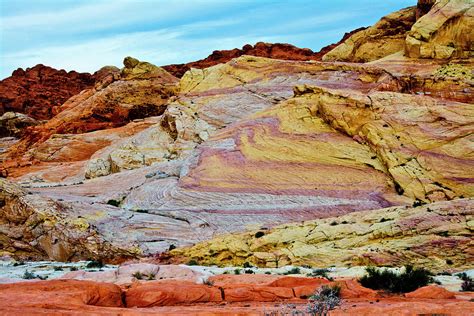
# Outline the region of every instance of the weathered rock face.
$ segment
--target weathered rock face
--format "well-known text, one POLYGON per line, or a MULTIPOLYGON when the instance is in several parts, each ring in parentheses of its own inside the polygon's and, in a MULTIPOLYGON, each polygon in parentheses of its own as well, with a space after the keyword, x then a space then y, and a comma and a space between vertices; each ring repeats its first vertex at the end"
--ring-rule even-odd
POLYGON ((101 74, 102 80, 96 83, 95 87, 84 91, 72 97, 59 108, 57 115, 45 123, 29 129, 21 141, 10 150, 9 156, 17 159, 26 153, 22 160, 32 161, 30 157, 37 157, 38 146, 50 139, 56 134, 79 134, 122 126, 132 121, 162 114, 166 108, 167 100, 175 94, 177 79, 162 69, 145 62, 130 63, 130 58, 125 60, 126 67, 122 71, 121 77, 116 71, 104 70, 101 74))
POLYGON ((54 281, 27 282, 12 284, 0 284, 0 297, 3 303, 2 311, 5 315, 26 314, 36 314, 41 311, 46 314, 69 314, 73 311, 100 313, 100 307, 104 308, 109 307, 124 307, 121 298, 122 290, 116 285, 112 284, 91 282, 87 281, 65 280, 52 280, 54 281))
POLYGON ((405 54, 409 57, 414 58, 425 58, 446 59, 455 57, 460 58, 468 58, 474 56, 474 35, 472 31, 474 28, 474 3, 469 0, 438 0, 427 14, 418 20, 407 34, 405 50, 405 54))
POLYGON ((373 61, 400 51, 404 49, 406 33, 410 30, 416 20, 416 7, 410 7, 390 14, 384 17, 373 26, 355 33, 342 43, 326 54, 322 58, 323 61, 340 61, 363 62, 373 61))
POLYGON ((39 124, 38 121, 24 114, 12 112, 5 112, 0 118, 0 138, 5 137, 21 137, 24 128, 29 126, 33 126, 39 124))
POLYGON ((39 64, 34 67, 24 70, 20 68, 14 71, 11 77, 6 78, 0 82, 0 115, 9 111, 23 113, 33 118, 42 120, 51 118, 54 114, 53 108, 59 106, 72 96, 77 94, 84 89, 91 88, 95 82, 95 76, 87 73, 78 73, 74 71, 67 72, 63 70, 57 70, 53 68, 39 64))
POLYGON ((282 225, 269 230, 262 230, 232 235, 225 235, 189 248, 171 250, 171 255, 184 260, 194 259, 203 264, 241 265, 245 262, 271 267, 289 264, 299 265, 308 264, 313 266, 346 265, 396 265, 413 264, 437 271, 442 271, 449 267, 463 268, 470 267, 474 256, 472 249, 472 234, 474 207, 474 199, 463 199, 454 201, 434 203, 414 208, 400 207, 354 213, 337 217, 300 223, 282 225))
POLYGON ((66 206, 47 198, 29 194, 14 184, 0 178, 0 242, 2 255, 12 255, 21 259, 48 259, 60 261, 65 261, 88 257, 108 257, 110 259, 136 256, 132 249, 128 254, 111 246, 81 214, 70 214, 66 206))

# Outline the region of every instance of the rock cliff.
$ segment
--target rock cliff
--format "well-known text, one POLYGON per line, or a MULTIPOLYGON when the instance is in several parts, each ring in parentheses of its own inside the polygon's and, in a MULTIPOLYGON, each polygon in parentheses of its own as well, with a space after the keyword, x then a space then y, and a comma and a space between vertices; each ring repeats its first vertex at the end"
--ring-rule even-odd
POLYGON ((10 111, 23 113, 28 115, 35 119, 45 120, 54 116, 55 107, 62 105, 69 98, 83 90, 92 87, 95 81, 95 76, 87 73, 80 73, 73 71, 67 72, 63 70, 57 70, 53 68, 39 64, 31 68, 24 70, 20 68, 14 71, 11 76, 5 79, 0 82, 0 115, 10 111))

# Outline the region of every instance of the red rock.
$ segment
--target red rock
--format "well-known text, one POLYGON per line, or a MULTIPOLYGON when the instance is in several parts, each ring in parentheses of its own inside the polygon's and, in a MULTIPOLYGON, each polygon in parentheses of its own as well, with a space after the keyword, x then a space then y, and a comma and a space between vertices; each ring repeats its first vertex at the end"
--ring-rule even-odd
POLYGON ((67 72, 63 70, 59 70, 39 64, 31 68, 24 70, 19 68, 12 73, 12 76, 5 79, 0 82, 0 115, 8 111, 12 111, 26 114, 36 119, 50 119, 53 115, 53 107, 59 106, 72 96, 87 88, 93 87, 95 80, 95 76, 88 73, 80 73, 73 71, 67 72))
POLYGON ((277 280, 282 277, 277 275, 254 274, 230 275, 224 274, 212 276, 207 279, 215 285, 213 286, 226 286, 240 284, 267 284, 273 281, 277 280))
POLYGON ((268 284, 268 286, 281 287, 287 287, 291 288, 301 286, 319 286, 321 285, 330 283, 331 282, 324 278, 316 278, 296 277, 292 277, 284 276, 286 277, 281 277, 274 281, 268 284))
POLYGON ((280 287, 263 286, 255 285, 236 285, 234 286, 230 286, 224 287, 224 295, 225 301, 230 302, 242 302, 246 301, 263 302, 273 301, 286 300, 294 298, 294 294, 292 288, 280 287))
POLYGON ((126 292, 126 305, 129 307, 142 307, 163 306, 185 304, 205 303, 210 302, 216 303, 222 301, 221 291, 216 287, 191 283, 186 281, 152 281, 135 285, 126 292))
POLYGON ((121 292, 120 288, 114 284, 85 281, 71 280, 53 280, 49 281, 38 281, 7 284, 0 284, 0 299, 2 302, 2 308, 26 308, 30 307, 41 308, 56 307, 67 307, 71 309, 79 309, 87 305, 110 307, 122 307, 121 292))
POLYGON ((455 294, 439 286, 429 285, 428 286, 422 287, 412 292, 404 294, 406 295, 404 296, 410 298, 425 299, 453 299, 455 298, 455 294))
POLYGON ((243 46, 242 49, 235 48, 231 50, 217 50, 207 57, 203 59, 184 64, 174 64, 161 67, 180 79, 188 69, 193 68, 202 69, 230 61, 232 59, 243 55, 247 55, 286 60, 296 60, 300 61, 315 60, 321 60, 322 56, 343 42, 354 33, 366 28, 359 28, 355 30, 344 34, 343 38, 337 43, 323 47, 319 52, 314 52, 307 48, 299 48, 290 44, 278 43, 269 43, 259 42, 252 46, 249 44, 243 46))
POLYGON ((339 285, 341 288, 341 293, 340 291, 341 298, 346 299, 359 298, 372 299, 378 296, 377 292, 371 289, 366 288, 361 285, 358 281, 354 280, 346 280, 339 282, 335 282, 331 285, 339 285))

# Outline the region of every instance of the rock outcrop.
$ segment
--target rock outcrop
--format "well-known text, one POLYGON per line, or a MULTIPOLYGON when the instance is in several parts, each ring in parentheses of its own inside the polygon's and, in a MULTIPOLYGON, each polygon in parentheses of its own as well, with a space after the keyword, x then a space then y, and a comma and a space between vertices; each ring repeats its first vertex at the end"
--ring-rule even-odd
POLYGON ((21 137, 24 129, 29 126, 33 126, 39 124, 38 121, 24 114, 13 112, 5 112, 0 118, 0 138, 7 137, 21 137))
POLYGON ((358 212, 336 217, 306 222, 282 225, 269 230, 263 229, 232 235, 224 235, 207 242, 200 243, 190 248, 176 249, 171 251, 171 255, 180 260, 194 260, 202 264, 241 265, 246 262, 261 266, 275 267, 288 264, 317 266, 342 265, 366 265, 399 266, 406 264, 421 266, 437 271, 443 271, 448 268, 469 268, 474 257, 472 250, 472 217, 474 213, 474 199, 465 199, 455 201, 434 203, 417 207, 396 207, 372 211, 358 212))
POLYGON ((350 32, 345 33, 339 42, 324 47, 318 52, 313 52, 312 50, 305 48, 299 48, 290 44, 274 43, 269 43, 259 42, 254 45, 247 44, 242 47, 242 49, 235 48, 231 50, 223 50, 215 51, 210 55, 203 59, 184 64, 176 64, 163 66, 164 69, 180 79, 186 72, 192 68, 201 69, 228 62, 232 59, 245 55, 270 58, 284 60, 297 60, 295 61, 320 60, 327 53, 345 41, 353 34, 366 29, 362 27, 350 32))
POLYGON ((23 260, 28 259, 47 259, 61 261, 66 261, 89 257, 102 258, 111 260, 137 256, 132 249, 127 253, 112 246, 101 235, 93 225, 86 221, 83 214, 76 213, 71 214, 66 206, 53 200, 35 195, 29 194, 16 185, 0 178, 0 235, 1 255, 10 255, 23 260))
MULTIPOLYGON (((19 143, 14 146, 7 155, 15 161, 9 161, 10 165, 17 166, 23 161, 30 162, 39 157, 38 153, 41 149, 43 143, 62 136, 53 136, 60 134, 82 134, 99 130, 121 127, 135 120, 139 120, 149 117, 161 115, 166 108, 168 99, 176 93, 177 79, 159 67, 128 57, 124 60, 125 66, 121 75, 114 69, 103 69, 101 73, 102 79, 92 88, 72 97, 59 108, 57 115, 43 124, 30 128, 19 143)), ((55 160, 48 156, 48 160, 55 160)))
POLYGON ((474 28, 474 3, 469 0, 438 0, 427 14, 421 17, 407 34, 406 40, 405 53, 408 57, 415 58, 432 58, 436 59, 463 58, 474 57, 474 35, 472 31, 474 28))
MULTIPOLYGON (((274 281, 275 276, 255 275, 259 282, 247 283, 245 276, 235 276, 234 282, 223 285, 209 285, 197 284, 185 281, 154 281, 136 282, 129 288, 121 288, 113 284, 71 280, 60 280, 16 283, 0 285, 0 297, 2 301, 2 313, 8 315, 28 314, 69 315, 89 314, 100 315, 148 315, 152 314, 167 315, 259 315, 263 313, 294 313, 302 314, 307 311, 308 303, 306 294, 301 297, 297 295, 300 288, 312 289, 311 294, 324 284, 341 286, 342 304, 330 313, 340 315, 354 314, 359 315, 383 314, 392 315, 435 312, 445 314, 468 315, 474 313, 474 303, 465 298, 456 298, 452 293, 445 291, 446 296, 434 298, 416 295, 408 297, 397 295, 387 296, 363 287, 354 280, 340 280, 330 283, 326 279, 316 278, 290 277, 280 276, 274 281)), ((418 289, 419 293, 427 288, 418 289)))
POLYGON ((35 119, 43 120, 48 119, 54 116, 54 108, 62 105, 68 99, 83 90, 94 86, 96 80, 94 76, 88 73, 80 73, 73 71, 67 72, 63 70, 57 70, 53 68, 39 64, 31 68, 24 70, 20 68, 14 71, 11 76, 5 79, 0 82, 0 116, 6 112, 17 112, 25 114, 35 119))
POLYGON ((339 61, 362 62, 368 62, 376 60, 400 51, 404 49, 406 35, 416 21, 416 7, 409 7, 390 14, 384 17, 374 25, 368 28, 355 33, 342 43, 326 54, 322 58, 323 61, 339 61))

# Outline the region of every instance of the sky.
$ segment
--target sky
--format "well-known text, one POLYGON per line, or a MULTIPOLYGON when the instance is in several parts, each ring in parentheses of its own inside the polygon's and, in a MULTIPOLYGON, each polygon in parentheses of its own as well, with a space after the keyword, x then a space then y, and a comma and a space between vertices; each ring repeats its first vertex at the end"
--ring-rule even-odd
POLYGON ((26 68, 41 63, 59 69, 93 72, 106 65, 122 66, 123 57, 130 56, 159 65, 188 62, 207 57, 213 50, 240 48, 246 44, 254 44, 259 41, 288 43, 317 51, 324 46, 339 41, 344 33, 359 27, 372 25, 384 15, 402 8, 416 4, 416 0, 290 0, 284 1, 270 0, 110 0, 0 0, 0 79, 10 76, 12 71, 19 67, 26 68))

